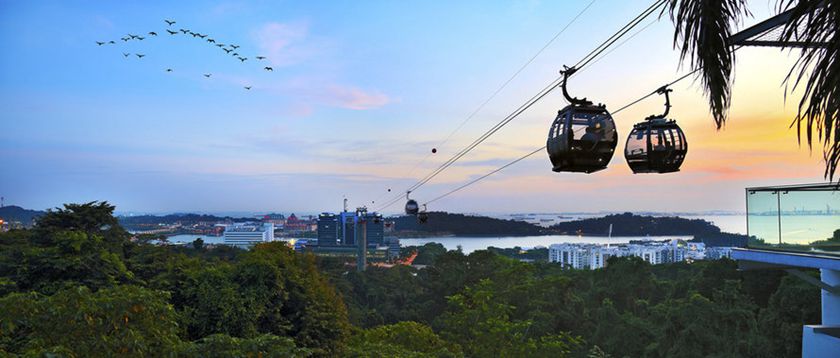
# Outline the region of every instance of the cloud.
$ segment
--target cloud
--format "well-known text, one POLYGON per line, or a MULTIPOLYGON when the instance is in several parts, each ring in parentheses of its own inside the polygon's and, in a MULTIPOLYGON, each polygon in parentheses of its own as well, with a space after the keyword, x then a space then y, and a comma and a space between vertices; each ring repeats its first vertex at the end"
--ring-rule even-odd
POLYGON ((391 102, 391 99, 386 95, 379 92, 369 92, 356 87, 343 86, 339 85, 331 85, 326 88, 324 99, 326 104, 342 108, 357 110, 363 110, 379 108, 391 102))
POLYGON ((257 44, 262 53, 276 67, 293 65, 303 61, 315 53, 314 46, 303 41, 308 38, 309 32, 309 27, 307 23, 303 22, 294 22, 288 23, 270 22, 261 26, 255 33, 257 44))

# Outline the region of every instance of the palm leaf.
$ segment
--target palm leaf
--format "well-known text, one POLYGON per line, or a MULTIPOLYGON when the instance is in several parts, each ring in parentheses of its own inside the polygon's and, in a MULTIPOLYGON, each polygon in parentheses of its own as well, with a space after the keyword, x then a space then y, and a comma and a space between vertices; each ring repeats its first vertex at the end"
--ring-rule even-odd
POLYGON ((735 59, 729 47, 728 41, 734 26, 738 24, 743 16, 750 16, 745 0, 671 0, 667 8, 676 27, 673 42, 675 47, 679 47, 681 51, 681 62, 688 55, 693 70, 699 70, 701 82, 708 97, 710 108, 718 128, 723 127, 730 104, 732 65, 735 59))
POLYGON ((836 1, 806 0, 788 0, 779 2, 779 10, 792 9, 791 17, 781 33, 781 41, 785 43, 795 41, 803 44, 800 56, 790 70, 786 78, 786 83, 793 81, 793 90, 804 83, 804 92, 798 106, 798 112, 791 126, 797 126, 797 136, 801 142, 803 125, 809 147, 811 149, 815 133, 822 143, 826 166, 824 175, 832 181, 840 159, 840 93, 840 39, 837 34, 840 29, 840 4, 836 1))

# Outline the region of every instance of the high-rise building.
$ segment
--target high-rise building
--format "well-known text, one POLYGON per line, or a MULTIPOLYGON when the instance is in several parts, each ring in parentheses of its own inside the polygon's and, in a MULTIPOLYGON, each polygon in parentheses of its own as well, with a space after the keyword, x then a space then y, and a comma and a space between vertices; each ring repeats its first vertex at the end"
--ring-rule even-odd
POLYGON ((357 235, 363 234, 357 231, 357 227, 359 220, 365 220, 365 223, 368 245, 373 245, 380 246, 384 244, 384 219, 379 213, 368 213, 363 217, 357 217, 356 212, 349 212, 345 211, 337 215, 329 213, 322 213, 318 218, 318 235, 319 245, 336 245, 352 246, 356 245, 357 239, 357 235))
POLYGON ((339 234, 340 230, 339 219, 336 215, 329 213, 323 213, 319 215, 317 224, 318 230, 317 228, 318 245, 323 245, 330 246, 338 244, 339 234))

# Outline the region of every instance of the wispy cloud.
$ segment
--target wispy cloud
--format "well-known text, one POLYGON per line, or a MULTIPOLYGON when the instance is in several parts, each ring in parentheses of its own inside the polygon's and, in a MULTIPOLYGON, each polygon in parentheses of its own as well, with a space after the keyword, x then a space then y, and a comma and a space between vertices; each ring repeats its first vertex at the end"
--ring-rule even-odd
POLYGON ((343 108, 357 110, 363 110, 379 108, 391 102, 391 99, 385 94, 375 91, 366 91, 360 88, 349 86, 331 85, 326 88, 323 98, 326 103, 333 106, 343 108))
POLYGON ((305 22, 292 22, 288 23, 270 22, 259 27, 255 32, 255 37, 258 47, 263 54, 275 66, 279 67, 293 65, 302 62, 317 52, 314 45, 310 42, 305 41, 309 36, 309 25, 305 22))

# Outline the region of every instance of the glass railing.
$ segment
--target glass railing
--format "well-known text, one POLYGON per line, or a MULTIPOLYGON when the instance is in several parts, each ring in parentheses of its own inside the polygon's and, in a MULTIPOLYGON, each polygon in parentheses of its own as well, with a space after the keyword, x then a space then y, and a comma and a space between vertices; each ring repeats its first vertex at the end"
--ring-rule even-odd
POLYGON ((836 255, 840 255, 840 187, 835 183, 787 186, 746 188, 747 204, 747 233, 751 237, 748 247, 836 255))

